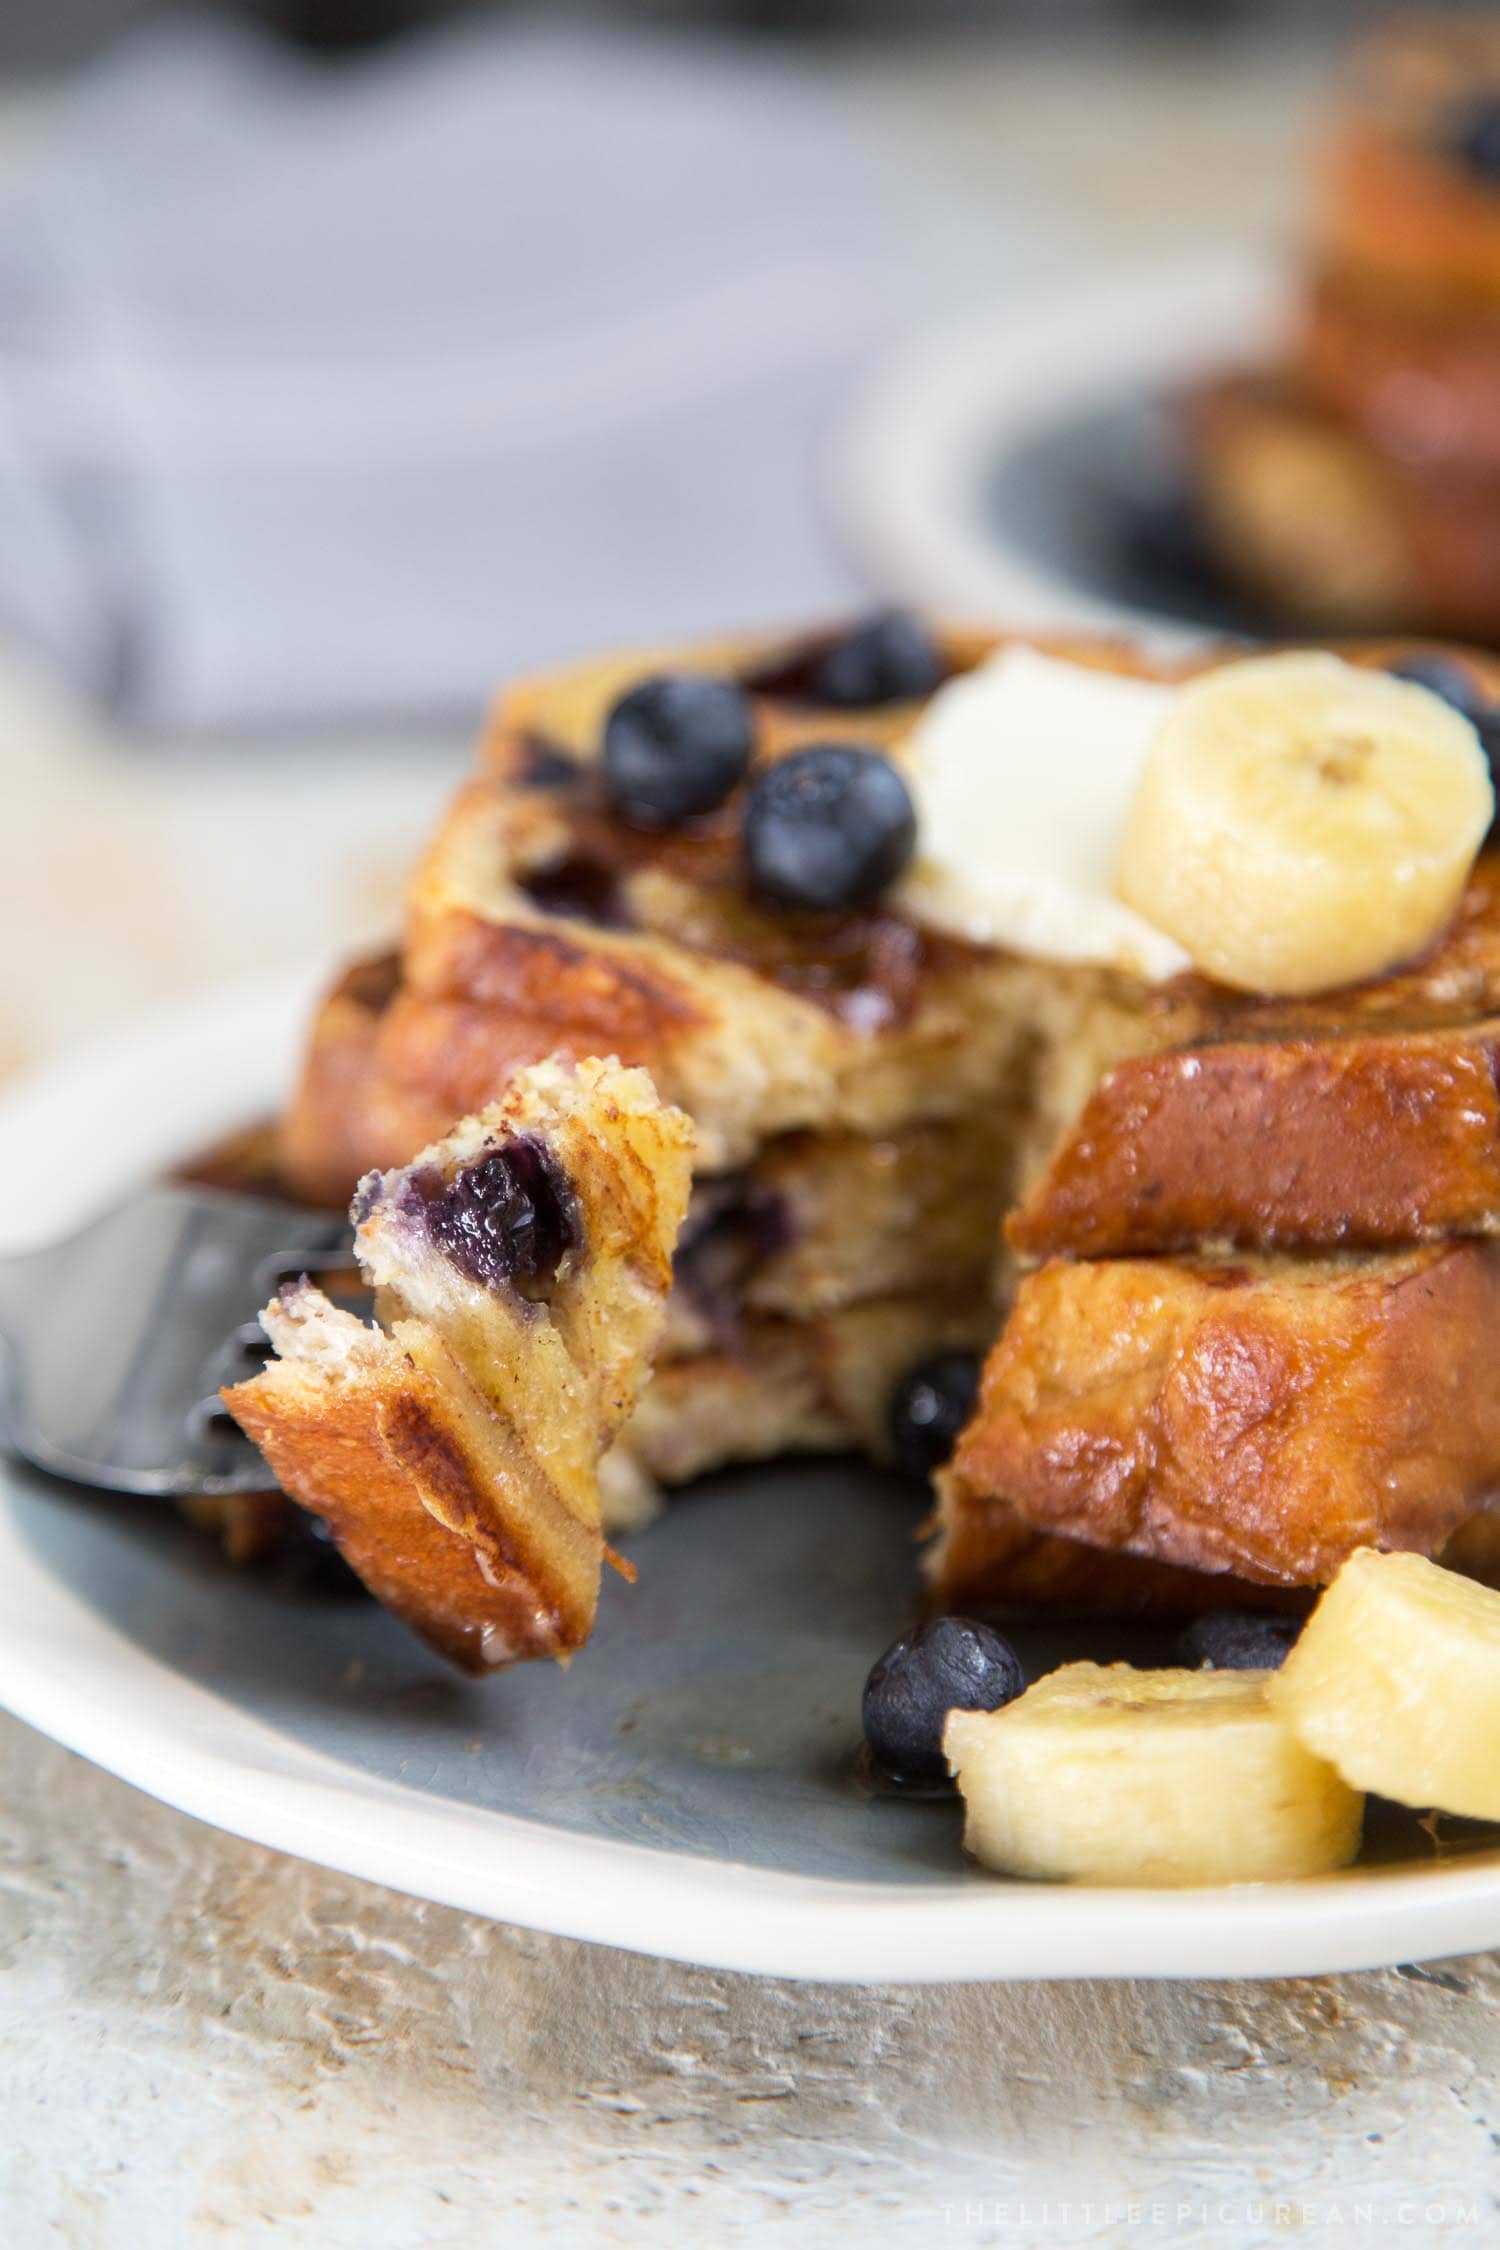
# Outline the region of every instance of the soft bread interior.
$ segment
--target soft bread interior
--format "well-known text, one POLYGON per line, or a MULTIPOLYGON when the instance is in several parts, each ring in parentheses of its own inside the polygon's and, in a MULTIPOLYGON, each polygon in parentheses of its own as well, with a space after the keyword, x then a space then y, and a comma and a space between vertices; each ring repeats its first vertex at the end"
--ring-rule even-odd
POLYGON ((481 1672, 521 1656, 568 1656, 591 1630, 604 1545, 598 1466, 645 1382, 664 1323, 673 1247, 687 1200, 693 1139, 687 1119, 659 1104, 646 1076, 599 1060, 579 1066, 547 1064, 519 1076, 504 1100, 422 1152, 412 1165, 365 1184, 355 1250, 376 1292, 377 1325, 366 1326, 305 1282, 268 1307, 264 1322, 280 1356, 257 1377, 225 1393, 225 1402, 265 1453, 284 1491, 326 1520, 342 1553, 376 1594, 461 1667, 481 1672), (571 1200, 571 1240, 555 1271, 534 1275, 528 1288, 476 1278, 445 1252, 422 1216, 421 1196, 520 1141, 541 1145, 571 1200))

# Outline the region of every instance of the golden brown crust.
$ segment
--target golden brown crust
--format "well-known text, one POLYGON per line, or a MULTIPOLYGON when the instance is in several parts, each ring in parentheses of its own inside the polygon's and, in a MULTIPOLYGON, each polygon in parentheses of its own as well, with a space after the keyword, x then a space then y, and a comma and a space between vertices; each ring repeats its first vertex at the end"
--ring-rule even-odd
POLYGON ((435 1105, 418 1085, 408 1090, 382 1063, 378 1045, 382 1023, 399 990, 400 957, 392 952, 357 961, 344 970, 319 1005, 304 1055, 298 1083, 280 1126, 279 1160, 286 1188, 309 1203, 333 1209, 345 1206, 360 1176, 399 1163, 440 1134, 448 1122, 485 1104, 435 1105))
POLYGON ((1500 1306, 1500 1246, 1463 1242, 1410 1252, 1314 1262, 1143 1259, 1082 1264, 1054 1260, 1022 1281, 1009 1322, 986 1367, 979 1408, 941 1485, 945 1536, 973 1538, 967 1518, 998 1494, 1036 1529, 1182 1566, 1286 1585, 1324 1584, 1358 1544, 1437 1551, 1500 1485, 1500 1390, 1493 1382, 1493 1339, 1500 1306))
POLYGON ((387 1383, 325 1390, 292 1384, 275 1371, 226 1394, 226 1403, 264 1454, 283 1489, 327 1523, 341 1552, 372 1593, 460 1670, 482 1675, 499 1661, 558 1654, 583 1644, 593 1616, 581 1574, 560 1572, 553 1553, 527 1555, 492 1518, 483 1481, 475 1472, 461 1434, 446 1423, 441 1395, 409 1368, 393 1368, 387 1383))
POLYGON ((261 1316, 279 1356, 259 1376, 224 1393, 225 1403, 264 1451, 284 1491, 329 1523, 338 1547, 375 1594, 457 1665, 478 1672, 525 1656, 566 1656, 591 1630, 604 1547, 598 1464, 630 1412, 664 1330, 673 1248, 690 1187, 692 1131, 686 1118, 658 1104, 648 1079, 609 1060, 572 1067, 553 1061, 518 1074, 504 1100, 421 1153, 410 1167, 363 1183, 355 1248, 376 1294, 378 1325, 367 1328, 304 1282, 261 1316), (506 1149, 546 1165, 557 1243, 551 1266, 513 1279, 475 1276, 436 1240, 422 1213, 441 1183, 506 1149))
POLYGON ((1041 1609, 1064 1614, 1173 1619, 1225 1607, 1296 1609, 1309 1606, 1307 1594, 1103 1548, 1036 1528, 1003 1497, 967 1495, 962 1505, 943 1508, 935 1521, 936 1536, 925 1562, 933 1606, 945 1610, 1006 1612, 1041 1609))
POLYGON ((1023 1257, 1106 1257, 1185 1248, 1215 1240, 1242 1246, 1381 1246, 1500 1231, 1500 1020, 1464 1029, 1223 1043, 1131 1058, 1106 1075, 1028 1198, 1006 1225, 1011 1247, 1023 1257))
MULTIPOLYGON (((1173 1620, 1227 1607, 1304 1612, 1316 1597, 1312 1589, 1290 1588, 1192 1569, 1095 1546, 1034 1528, 1009 1502, 994 1494, 976 1497, 934 1520, 938 1535, 927 1551, 926 1570, 931 1602, 938 1609, 1005 1613, 1041 1609, 1063 1614, 1173 1620)), ((1492 1503, 1461 1525, 1436 1557, 1444 1566, 1492 1585, 1500 1585, 1500 1514, 1492 1503)))

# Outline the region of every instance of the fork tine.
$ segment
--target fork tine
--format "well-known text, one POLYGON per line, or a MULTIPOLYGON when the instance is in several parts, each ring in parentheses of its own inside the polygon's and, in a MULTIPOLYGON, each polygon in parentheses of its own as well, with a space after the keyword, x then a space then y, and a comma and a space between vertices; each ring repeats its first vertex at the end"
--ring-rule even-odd
POLYGON ((335 1268, 350 1263, 350 1229, 334 1216, 204 1187, 149 1186, 61 1245, 0 1264, 0 1325, 9 1344, 9 1446, 43 1468, 89 1484, 142 1494, 213 1494, 265 1489, 272 1480, 258 1453, 243 1436, 212 1430, 218 1383, 247 1371, 242 1357, 228 1364, 230 1341, 250 1329, 266 1295, 265 1273, 335 1268))

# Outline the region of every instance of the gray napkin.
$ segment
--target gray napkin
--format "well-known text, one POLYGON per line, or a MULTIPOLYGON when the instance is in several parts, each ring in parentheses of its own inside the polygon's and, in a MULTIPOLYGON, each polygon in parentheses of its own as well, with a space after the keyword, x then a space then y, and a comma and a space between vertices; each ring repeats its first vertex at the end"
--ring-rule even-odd
POLYGON ((660 639, 842 604, 855 590, 818 502, 815 454, 862 358, 925 301, 913 277, 910 232, 890 219, 876 170, 829 98, 787 66, 718 45, 523 25, 452 31, 340 72, 296 61, 250 34, 186 19, 138 37, 74 85, 40 157, 0 209, 0 620, 136 722, 175 729, 305 724, 471 709, 504 671, 614 640, 660 639))

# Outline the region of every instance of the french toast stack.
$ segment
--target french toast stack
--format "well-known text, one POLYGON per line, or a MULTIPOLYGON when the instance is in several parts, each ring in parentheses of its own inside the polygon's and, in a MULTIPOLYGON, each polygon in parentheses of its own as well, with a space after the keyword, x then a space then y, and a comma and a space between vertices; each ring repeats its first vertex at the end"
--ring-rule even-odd
POLYGON ((985 1376, 980 1405, 940 1486, 940 1533, 929 1561, 937 1588, 951 1604, 1027 1599, 1147 1608, 1196 1602, 1205 1572, 1281 1589, 1322 1585, 1358 1544, 1419 1548, 1486 1576, 1500 1568, 1500 1543, 1487 1510, 1500 1467, 1500 1398, 1488 1342, 1500 1295, 1500 1043, 1500 860, 1481 858, 1452 929, 1424 961, 1376 983, 1295 1002, 1254 999, 1188 977, 1154 995, 1140 1047, 1104 1073, 1006 1227, 1025 1272, 985 1376))
MULTIPOLYGON (((495 707, 480 759, 416 872, 400 954, 349 971, 323 1004, 282 1137, 285 1175, 309 1199, 342 1203, 363 1173, 399 1165, 544 1059, 616 1055, 693 1121, 694 1180, 655 1372, 604 1467, 606 1526, 627 1524, 653 1489, 721 1464, 802 1449, 886 1450, 891 1392, 914 1361, 951 1347, 989 1349, 977 1408, 945 1473, 926 1561, 934 1597, 952 1608, 1038 1602, 1126 1610, 1305 1599, 1361 1543, 1417 1548, 1483 1575, 1500 1570, 1489 1505, 1500 1484, 1500 1385, 1491 1372, 1500 1312, 1500 859, 1480 858, 1449 928, 1421 958, 1370 983, 1293 999, 1262 999, 1189 970, 1152 979, 1111 966, 1041 959, 934 927, 897 891, 838 914, 773 910, 748 891, 740 850, 745 787, 712 812, 655 829, 619 817, 598 761, 607 716, 639 681, 669 672, 738 682, 754 724, 750 781, 809 744, 861 743, 900 759, 930 693, 1003 645, 995 635, 937 634, 930 678, 859 702, 836 668, 840 636, 638 654, 515 685, 495 707)), ((1166 668, 1117 643, 1070 639, 1044 645, 1076 667, 1175 682, 1222 659, 1166 668)), ((1411 652, 1370 647, 1354 659, 1378 670, 1411 652)), ((1500 673, 1471 661, 1474 692, 1494 696, 1500 673)), ((400 1610, 399 1573, 378 1590, 400 1610)))
POLYGON ((1500 26, 1473 16, 1393 26, 1359 48, 1323 150, 1310 228, 1309 271, 1285 360, 1272 370, 1233 376, 1206 388, 1192 400, 1189 417, 1202 517, 1218 557, 1272 615, 1316 631, 1430 630, 1493 644, 1500 640, 1500 26))
MULTIPOLYGON (((608 710, 638 680, 663 671, 733 676, 747 686, 758 767, 817 740, 893 744, 910 728, 919 705, 911 696, 861 706, 819 694, 817 642, 649 652, 514 686, 498 700, 481 747, 480 770, 453 805, 416 874, 400 958, 353 969, 325 1002, 284 1132, 285 1168, 300 1195, 340 1204, 365 1170, 395 1163, 497 1094, 517 1067, 552 1054, 613 1054, 649 1070, 661 1094, 693 1117, 698 1137, 696 1188, 681 1237, 666 1345, 607 1485, 621 1523, 658 1482, 675 1483, 717 1464, 799 1450, 885 1449, 887 1403, 898 1377, 925 1352, 989 1340, 1004 1262, 1000 1231, 1033 1098, 1034 1054, 1048 1013, 1135 1008, 1126 981, 1052 974, 919 927, 886 904, 842 916, 766 914, 747 899, 737 856, 741 803, 667 833, 635 828, 611 815, 600 786, 599 747, 608 710)), ((940 635, 932 682, 972 665, 989 645, 978 635, 940 635)), ((1094 648, 1085 657, 1130 664, 1120 652, 1094 648)))

